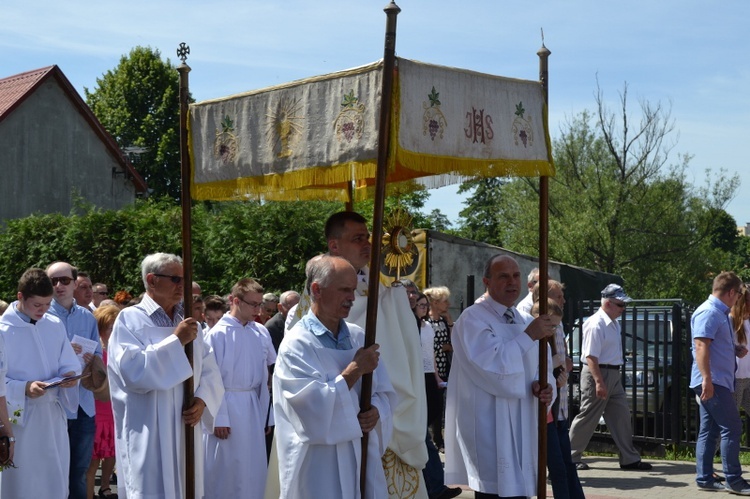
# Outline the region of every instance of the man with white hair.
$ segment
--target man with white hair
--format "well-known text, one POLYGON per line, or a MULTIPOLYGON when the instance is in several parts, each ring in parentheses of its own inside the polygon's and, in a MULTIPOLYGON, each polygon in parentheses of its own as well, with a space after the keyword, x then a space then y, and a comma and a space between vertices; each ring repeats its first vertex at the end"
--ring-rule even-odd
POLYGON ((584 322, 581 357, 586 360, 581 372, 580 380, 581 392, 581 407, 579 413, 572 422, 569 434, 571 443, 571 457, 578 470, 585 470, 589 468, 586 463, 581 462, 581 457, 602 415, 613 438, 620 452, 620 468, 645 472, 653 467, 641 461, 640 455, 633 445, 632 438, 633 433, 628 402, 621 380, 621 369, 624 361, 622 349, 621 327, 618 320, 628 303, 632 301, 621 286, 611 283, 601 291, 601 308, 584 322))
POLYGON ((273 381, 274 402, 281 497, 288 499, 311 497, 331 499, 354 499, 360 497, 360 469, 363 434, 368 433, 366 484, 366 498, 388 498, 385 474, 381 459, 391 438, 392 424, 392 409, 396 403, 396 396, 384 369, 378 367, 379 355, 377 343, 364 349, 364 331, 356 325, 345 322, 353 305, 358 276, 351 264, 342 258, 325 255, 311 259, 306 266, 307 290, 312 300, 310 310, 288 333, 280 348, 273 381), (371 408, 360 413, 361 376, 373 372, 371 408))
POLYGON ((145 257, 141 265, 142 277, 146 292, 139 304, 123 309, 116 319, 108 346, 110 390, 115 423, 116 455, 118 466, 118 495, 122 498, 170 499, 185 496, 185 425, 195 426, 195 497, 203 497, 202 456, 200 421, 211 432, 225 391, 214 355, 199 333, 197 321, 191 317, 185 318, 183 295, 183 272, 182 259, 174 254, 156 253, 145 257), (194 399, 191 406, 183 411, 184 381, 194 376, 194 399), (185 354, 184 346, 193 341, 193 367, 185 354))
MULTIPOLYGON (((427 499, 428 495, 421 471, 425 467, 428 457, 424 436, 427 418, 422 352, 419 336, 415 331, 415 321, 404 285, 390 287, 380 286, 377 297, 378 303, 376 338, 381 346, 382 360, 398 397, 398 404, 394 409, 394 430, 386 457, 386 474, 392 498, 427 499)), ((371 251, 370 235, 364 217, 355 212, 343 211, 331 215, 324 226, 329 255, 342 257, 357 270, 357 284, 353 306, 348 317, 349 321, 364 328, 366 322, 369 285, 369 266, 371 251)), ((286 325, 287 332, 310 309, 310 295, 304 292, 299 303, 288 315, 286 325)))
POLYGON ((254 320, 264 325, 278 312, 277 307, 279 303, 279 297, 272 293, 265 293, 262 297, 261 308, 260 306, 259 313, 254 320))
POLYGON ((284 336, 285 321, 290 310, 299 303, 300 299, 299 293, 293 290, 289 290, 284 292, 280 295, 277 307, 278 312, 266 322, 265 326, 271 337, 276 353, 284 336))
POLYGON ((534 303, 533 294, 533 290, 535 286, 538 282, 539 276, 539 268, 533 268, 530 272, 527 277, 527 282, 528 294, 520 301, 516 307, 516 309, 521 311, 526 314, 530 314, 534 303))

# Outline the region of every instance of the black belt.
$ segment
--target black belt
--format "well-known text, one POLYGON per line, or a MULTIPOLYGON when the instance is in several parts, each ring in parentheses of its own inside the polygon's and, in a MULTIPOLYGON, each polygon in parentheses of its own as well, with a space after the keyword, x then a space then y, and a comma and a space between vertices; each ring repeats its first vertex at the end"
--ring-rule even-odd
POLYGON ((619 365, 600 364, 599 363, 599 367, 602 368, 607 369, 620 370, 621 366, 619 365))

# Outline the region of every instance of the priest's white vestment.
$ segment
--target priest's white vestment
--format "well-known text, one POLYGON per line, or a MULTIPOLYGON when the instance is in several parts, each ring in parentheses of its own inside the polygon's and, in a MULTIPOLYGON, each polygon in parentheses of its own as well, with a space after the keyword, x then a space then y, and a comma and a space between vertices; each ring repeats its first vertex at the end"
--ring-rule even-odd
POLYGON ((64 325, 57 317, 47 314, 34 324, 24 321, 18 313, 16 306, 19 302, 13 302, 0 319, 0 333, 5 343, 6 393, 9 415, 13 420, 15 411, 21 411, 12 427, 16 440, 14 462, 18 468, 3 470, 0 496, 4 499, 16 499, 45 497, 67 499, 70 455, 66 410, 76 410, 79 403, 79 389, 77 384, 69 388, 49 388, 43 396, 36 398, 26 398, 26 385, 28 381, 47 381, 70 372, 81 373, 81 365, 68 339, 64 325))
MULTIPOLYGON (((116 455, 118 470, 118 494, 121 499, 171 499, 184 497, 185 483, 185 426, 182 414, 184 390, 183 382, 193 375, 195 396, 200 398, 207 404, 202 415, 202 423, 213 432, 214 420, 222 400, 224 389, 213 352, 204 341, 201 331, 193 342, 193 369, 191 369, 182 344, 173 333, 174 327, 157 327, 150 313, 154 309, 165 313, 147 294, 141 303, 123 310, 117 317, 108 346, 108 372, 115 424, 116 455)), ((201 424, 195 426, 195 497, 199 499, 203 498, 203 457, 201 424)), ((174 321, 175 326, 182 320, 182 308, 179 304, 174 321)))
MULTIPOLYGON (((350 389, 341 373, 364 343, 364 331, 356 325, 347 323, 351 336, 352 350, 338 350, 324 347, 311 331, 307 331, 303 320, 288 332, 280 347, 273 379, 274 407, 276 422, 276 443, 279 463, 280 497, 286 499, 355 499, 360 497, 361 428, 358 420, 361 379, 350 389)), ((379 421, 368 437, 366 497, 370 499, 383 499, 388 497, 381 457, 392 434, 392 408, 396 403, 396 395, 381 364, 374 370, 371 402, 379 411, 379 421)))
POLYGON ((274 364, 276 355, 272 343, 265 335, 260 324, 251 321, 244 325, 228 312, 206 335, 206 341, 213 349, 225 389, 223 400, 215 420, 215 427, 230 427, 230 433, 227 439, 220 439, 211 432, 204 431, 205 463, 205 499, 234 497, 252 499, 260 499, 264 494, 267 470, 265 429, 270 400, 268 385, 268 363, 274 364))
MULTIPOLYGON (((526 324, 506 324, 503 318, 505 307, 488 297, 466 309, 454 324, 451 340, 454 348, 450 379, 447 392, 445 441, 446 445, 445 482, 467 484, 474 490, 490 494, 531 497, 536 495, 538 439, 538 399, 532 395, 532 383, 538 379, 539 342, 531 339, 524 331, 526 324)), ((550 369, 548 373, 548 383, 555 387, 555 380, 550 369)), ((552 366, 550 352, 548 347, 548 365, 552 366)))
MULTIPOLYGON (((428 458, 424 435, 427 422, 427 411, 421 345, 418 330, 405 288, 401 286, 387 287, 380 285, 379 290, 379 305, 375 340, 380 346, 380 361, 385 367, 398 397, 398 403, 394 409, 393 426, 393 436, 387 446, 398 459, 389 453, 385 461, 391 499, 427 499, 427 492, 422 473, 428 458)), ((369 271, 366 267, 360 272, 355 300, 347 321, 364 328, 366 323, 368 280, 369 271)), ((308 292, 303 292, 299 304, 292 308, 287 317, 286 328, 287 332, 310 308, 310 298, 308 292)))

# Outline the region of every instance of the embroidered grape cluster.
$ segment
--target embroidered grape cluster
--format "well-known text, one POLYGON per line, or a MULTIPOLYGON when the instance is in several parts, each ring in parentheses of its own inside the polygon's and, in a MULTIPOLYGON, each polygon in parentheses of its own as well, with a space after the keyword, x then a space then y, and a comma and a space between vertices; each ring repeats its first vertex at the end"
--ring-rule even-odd
POLYGON ((438 122, 434 119, 430 119, 428 127, 429 127, 429 133, 433 141, 440 127, 439 126, 438 122))
POLYGON ((344 136, 349 143, 352 139, 354 135, 355 131, 355 127, 354 123, 350 121, 343 124, 342 129, 344 136))

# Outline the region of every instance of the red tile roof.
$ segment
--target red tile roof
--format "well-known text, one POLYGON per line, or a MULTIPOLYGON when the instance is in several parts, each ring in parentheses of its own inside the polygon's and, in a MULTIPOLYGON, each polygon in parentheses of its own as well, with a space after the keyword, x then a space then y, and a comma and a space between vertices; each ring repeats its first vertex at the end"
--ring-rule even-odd
POLYGON ((47 67, 35 70, 0 79, 0 119, 23 101, 26 96, 56 67, 54 66, 47 67))
POLYGON ((105 145, 113 154, 135 186, 136 190, 140 192, 146 192, 148 187, 144 179, 135 169, 114 140, 99 121, 85 102, 62 72, 57 65, 42 68, 0 79, 0 123, 4 119, 30 95, 40 85, 49 78, 54 78, 60 86, 105 145))

